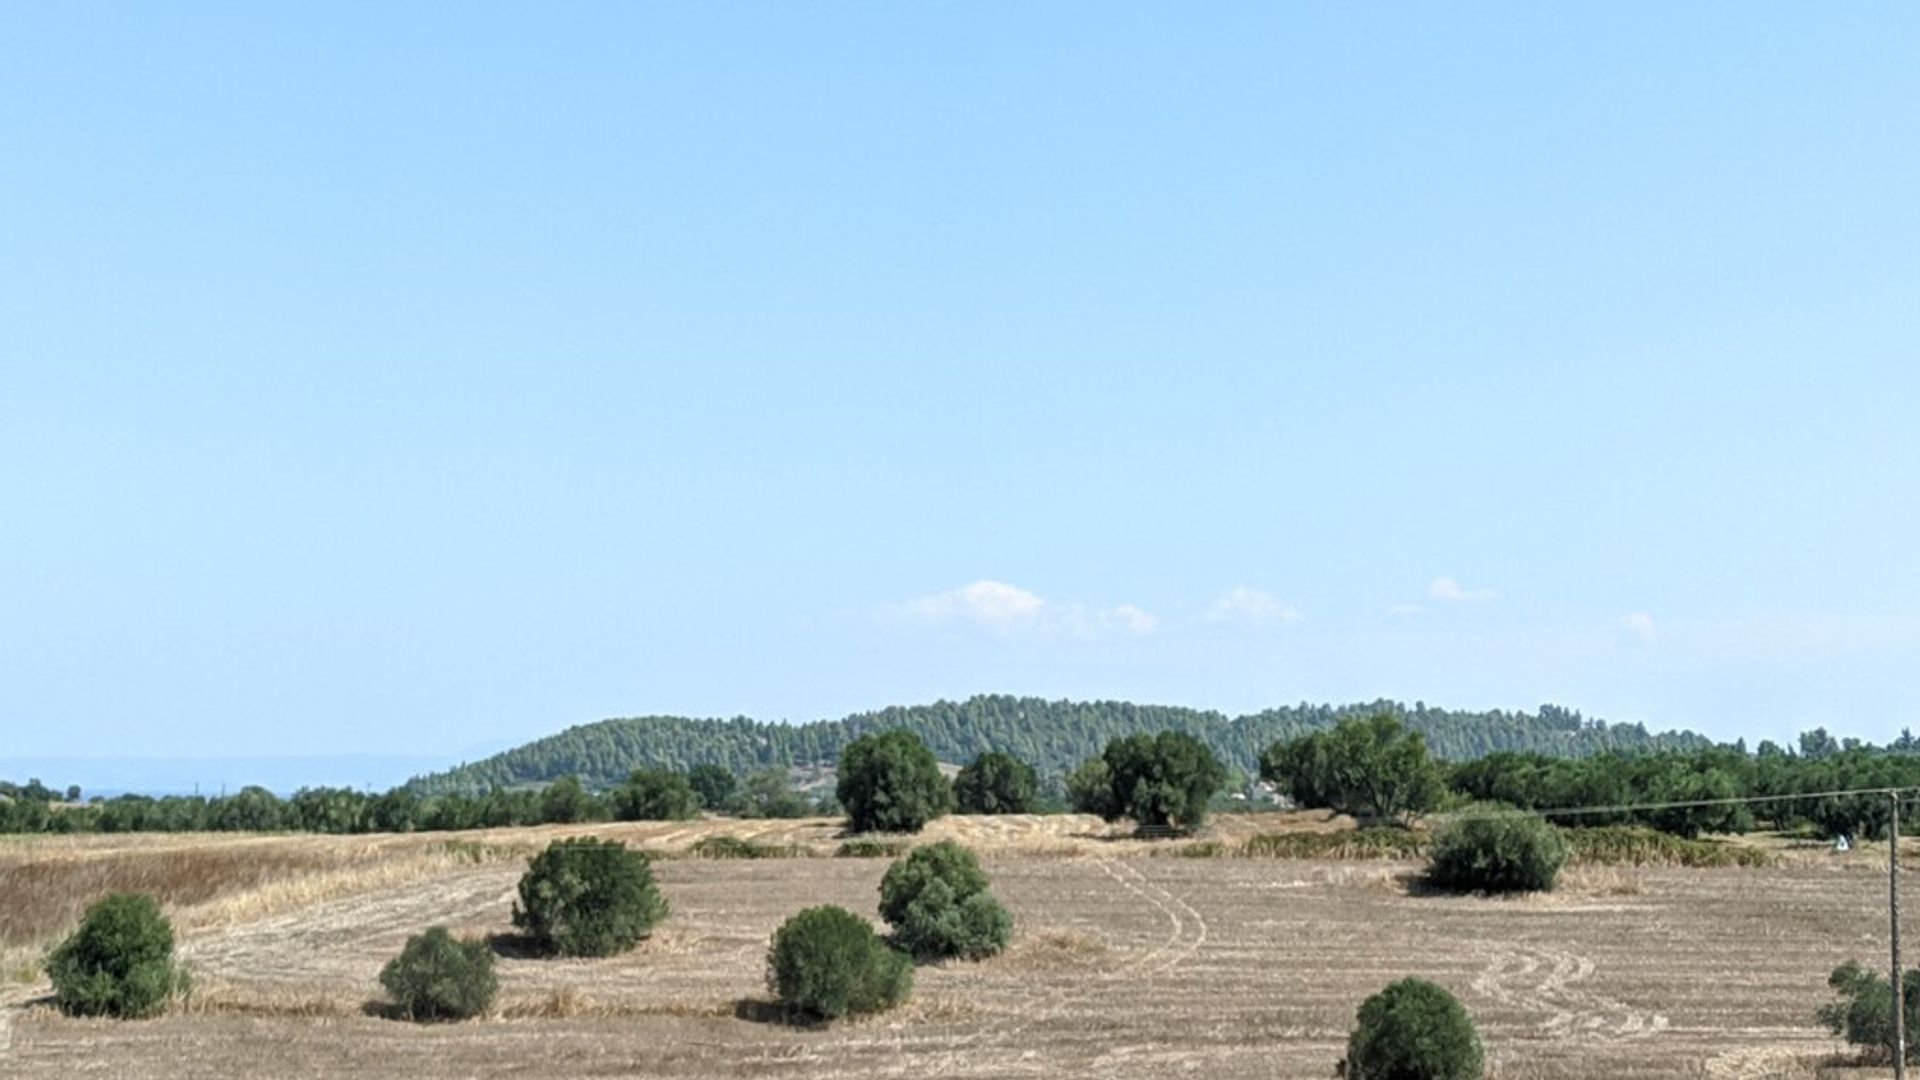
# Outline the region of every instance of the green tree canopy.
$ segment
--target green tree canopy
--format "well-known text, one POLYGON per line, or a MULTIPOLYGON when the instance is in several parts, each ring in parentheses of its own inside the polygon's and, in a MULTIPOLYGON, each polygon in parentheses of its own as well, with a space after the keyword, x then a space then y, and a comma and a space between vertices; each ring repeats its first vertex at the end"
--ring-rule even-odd
POLYGON ((848 746, 841 758, 836 793, 855 831, 917 832, 929 821, 948 813, 952 803, 951 790, 932 752, 911 732, 895 730, 862 737, 848 746))
POLYGON ((955 776, 953 786, 956 809, 962 814, 1022 814, 1032 812, 1037 798, 1037 774, 1033 767, 1008 753, 994 751, 982 754, 955 776))
POLYGON ((1263 756, 1261 774, 1303 805, 1328 808, 1368 822, 1390 821, 1403 823, 1437 805, 1444 789, 1441 773, 1429 756, 1423 737, 1405 729, 1391 713, 1380 713, 1364 720, 1343 721, 1331 731, 1273 745, 1263 756))

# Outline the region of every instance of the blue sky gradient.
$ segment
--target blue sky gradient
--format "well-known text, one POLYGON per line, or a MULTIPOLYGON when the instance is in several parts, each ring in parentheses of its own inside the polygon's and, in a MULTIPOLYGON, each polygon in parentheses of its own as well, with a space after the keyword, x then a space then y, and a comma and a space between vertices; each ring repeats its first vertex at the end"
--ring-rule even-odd
POLYGON ((1920 9, 1910 5, 1059 5, 31 5, 0 17, 0 758, 286 754, 462 754, 606 716, 663 712, 804 720, 982 691, 1144 700, 1243 711, 1283 702, 1399 697, 1474 709, 1560 703, 1602 716, 1757 740, 1821 725, 1879 740, 1920 719, 1908 682, 1920 658, 1920 367, 1920 9))

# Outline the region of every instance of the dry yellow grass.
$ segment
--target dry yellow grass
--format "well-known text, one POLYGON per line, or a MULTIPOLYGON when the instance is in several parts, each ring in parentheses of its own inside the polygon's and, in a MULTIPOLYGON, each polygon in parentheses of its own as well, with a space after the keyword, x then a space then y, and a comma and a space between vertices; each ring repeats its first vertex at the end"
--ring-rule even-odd
MULTIPOLYGON (((222 883, 173 908, 200 991, 175 1015, 135 1025, 69 1020, 44 1009, 15 1011, 7 1077, 65 1077, 84 1070, 142 1080, 193 1071, 203 1076, 474 1075, 845 1078, 926 1076, 1327 1077, 1359 1001, 1394 977, 1416 973, 1448 984, 1481 1024, 1499 1080, 1705 1080, 1724 1077, 1854 1077, 1810 1017, 1838 951, 1865 957, 1879 949, 1885 879, 1877 861, 1811 857, 1771 869, 1571 867, 1554 895, 1512 898, 1438 896, 1407 888, 1420 863, 1135 857, 1161 849, 1087 818, 944 820, 921 840, 951 836, 979 849, 1018 926, 1011 950, 992 961, 921 967, 912 1005, 862 1022, 804 1029, 785 1025, 763 988, 767 936, 799 906, 835 902, 872 918, 885 859, 670 860, 655 868, 674 913, 638 950, 598 961, 500 958, 501 998, 488 1017, 467 1025, 408 1025, 369 1015, 379 969, 409 935, 437 922, 474 935, 506 931, 520 856, 557 836, 590 831, 670 854, 718 832, 832 853, 842 839, 835 822, 691 822, 372 838, 153 838, 0 849, 0 866, 121 859, 122 872, 150 872, 156 855, 222 883)), ((1327 826, 1309 815, 1217 820, 1197 842, 1327 826)))

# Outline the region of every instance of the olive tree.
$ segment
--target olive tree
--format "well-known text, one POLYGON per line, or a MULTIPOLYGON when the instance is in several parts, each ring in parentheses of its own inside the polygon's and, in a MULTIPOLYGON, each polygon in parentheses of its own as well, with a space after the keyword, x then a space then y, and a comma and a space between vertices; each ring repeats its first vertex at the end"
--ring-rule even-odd
POLYGON ((851 828, 856 831, 918 832, 929 821, 944 815, 952 808, 952 792, 932 752, 911 732, 895 729, 858 738, 848 745, 841 755, 836 793, 847 812, 851 828))

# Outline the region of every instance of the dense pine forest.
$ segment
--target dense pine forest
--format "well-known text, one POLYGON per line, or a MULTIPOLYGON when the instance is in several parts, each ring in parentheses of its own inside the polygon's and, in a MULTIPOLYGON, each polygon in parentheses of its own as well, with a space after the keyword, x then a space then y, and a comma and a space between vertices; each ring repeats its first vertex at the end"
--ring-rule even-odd
POLYGON ((840 720, 798 724, 659 716, 609 720, 579 726, 482 760, 411 781, 406 787, 418 796, 542 784, 572 774, 590 788, 615 787, 639 766, 683 770, 711 764, 741 775, 772 766, 832 766, 847 742, 876 730, 903 728, 919 736, 941 761, 960 765, 991 749, 1009 752, 1035 766, 1044 777, 1059 778, 1117 737, 1171 730, 1195 735, 1231 767, 1250 774, 1257 770, 1259 755, 1272 743, 1332 727, 1341 720, 1390 711, 1423 736, 1436 756, 1459 762, 1506 750, 1558 757, 1584 757, 1607 752, 1699 749, 1712 745, 1708 738, 1689 732, 1650 733, 1640 724, 1610 724, 1548 704, 1536 712, 1460 711, 1382 701, 1339 706, 1302 704, 1231 718, 1217 712, 1119 702, 1070 702, 996 695, 855 714, 840 720))

